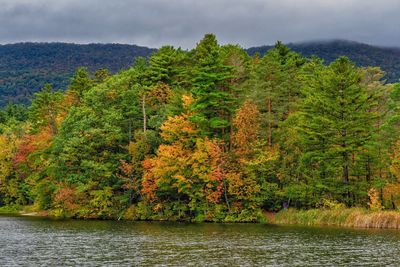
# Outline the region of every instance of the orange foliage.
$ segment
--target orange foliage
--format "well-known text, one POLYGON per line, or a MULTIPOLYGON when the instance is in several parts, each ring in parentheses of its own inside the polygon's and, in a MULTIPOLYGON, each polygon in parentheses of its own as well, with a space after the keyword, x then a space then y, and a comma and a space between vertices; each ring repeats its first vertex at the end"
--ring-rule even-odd
POLYGON ((144 171, 143 177, 142 180, 142 187, 141 191, 144 197, 151 203, 155 202, 156 200, 156 192, 158 188, 157 184, 157 180, 153 172, 152 171, 155 166, 156 161, 154 159, 148 158, 143 161, 142 164, 144 171))
MULTIPOLYGON (((195 124, 189 121, 190 113, 179 115, 173 117, 169 117, 164 124, 160 127, 161 131, 160 135, 164 138, 165 141, 170 142, 179 141, 185 143, 191 140, 198 132, 196 128, 195 124)), ((188 101, 187 99, 183 101, 188 101)))
POLYGON ((22 137, 17 146, 17 152, 14 158, 13 157, 14 164, 19 164, 27 161, 29 155, 37 151, 42 150, 46 148, 50 145, 52 137, 52 132, 50 127, 45 127, 39 132, 35 134, 27 134, 22 137))
POLYGON ((223 168, 224 162, 224 156, 222 147, 223 145, 213 140, 209 140, 208 138, 198 138, 196 141, 196 148, 191 156, 190 161, 190 166, 192 169, 193 177, 198 179, 203 185, 203 193, 208 202, 213 203, 219 203, 222 197, 224 186, 225 172, 223 168))
POLYGON ((147 93, 147 101, 150 107, 155 108, 156 108, 161 104, 166 104, 171 96, 172 95, 172 91, 170 87, 166 84, 162 83, 159 83, 150 89, 147 93))
POLYGON ((141 163, 144 169, 144 173, 142 181, 142 194, 152 203, 156 198, 156 192, 159 188, 159 184, 166 185, 172 188, 176 188, 177 192, 187 195, 191 197, 202 195, 209 203, 217 203, 221 201, 224 186, 223 182, 225 175, 222 166, 223 162, 222 155, 222 150, 216 142, 207 139, 197 138, 195 148, 185 148, 183 143, 175 142, 170 145, 161 145, 157 152, 157 156, 153 158, 147 158, 141 163), (198 188, 203 188, 199 192, 198 188))
POLYGON ((177 188, 179 192, 186 193, 190 189, 191 185, 190 181, 186 179, 182 172, 188 167, 187 165, 190 155, 190 150, 183 148, 182 143, 176 142, 170 145, 160 145, 160 146, 157 152, 157 156, 153 158, 149 158, 143 161, 144 174, 142 184, 142 193, 149 196, 147 197, 151 200, 155 198, 155 192, 158 188, 158 184, 167 184, 172 187, 177 188))
POLYGON ((370 199, 370 201, 368 204, 371 210, 373 210, 378 211, 383 209, 383 207, 380 200, 380 195, 378 190, 374 188, 372 188, 368 191, 368 195, 370 199))
POLYGON ((58 188, 54 196, 54 202, 56 206, 63 209, 64 210, 71 212, 75 210, 79 207, 79 204, 80 200, 75 188, 73 188, 65 184, 58 184, 57 188, 58 188))
MULTIPOLYGON (((161 136, 170 144, 161 144, 155 157, 145 159, 142 163, 144 171, 142 182, 142 193, 148 201, 153 202, 157 199, 156 194, 158 190, 173 188, 179 193, 187 196, 191 199, 195 198, 197 199, 202 198, 211 203, 217 203, 221 200, 224 186, 223 181, 224 177, 223 164, 223 151, 220 145, 215 141, 200 137, 194 124, 189 121, 189 114, 188 113, 169 118, 161 127, 161 136)), ((190 97, 186 97, 185 102, 190 104, 190 97)))
POLYGON ((120 166, 119 168, 122 174, 117 174, 118 177, 124 182, 122 186, 122 188, 127 189, 131 189, 135 191, 139 191, 139 186, 137 182, 134 178, 135 170, 136 166, 134 164, 127 162, 123 160, 120 160, 120 166))
POLYGON ((192 104, 193 104, 194 100, 192 96, 190 95, 183 95, 182 98, 183 104, 183 106, 187 111, 192 104))
POLYGON ((241 108, 237 111, 235 118, 233 120, 233 126, 236 128, 232 136, 232 143, 234 148, 237 155, 246 156, 252 152, 254 144, 256 143, 259 130, 260 126, 259 123, 260 113, 256 105, 249 101, 245 101, 241 108))
POLYGON ((385 204, 386 205, 390 207, 395 209, 400 207, 400 184, 395 184, 391 183, 391 184, 386 185, 383 190, 383 193, 382 198, 385 204))
POLYGON ((223 152, 220 145, 215 142, 210 141, 206 139, 206 144, 211 161, 211 165, 210 182, 206 186, 206 194, 207 200, 214 203, 218 203, 221 200, 224 188, 224 184, 225 174, 223 167, 224 161, 223 156, 223 152))

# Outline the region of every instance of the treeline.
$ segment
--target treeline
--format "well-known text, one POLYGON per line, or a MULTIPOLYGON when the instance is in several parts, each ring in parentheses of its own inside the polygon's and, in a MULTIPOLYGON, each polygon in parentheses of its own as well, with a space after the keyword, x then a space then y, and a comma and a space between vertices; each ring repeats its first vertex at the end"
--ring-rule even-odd
MULTIPOLYGON (((385 80, 392 83, 398 82, 400 75, 400 66, 398 63, 400 60, 400 48, 380 47, 352 41, 340 40, 333 40, 331 41, 320 41, 300 43, 289 43, 287 46, 292 50, 300 54, 305 57, 309 57, 316 56, 324 60, 325 63, 330 63, 342 56, 346 56, 358 66, 366 67, 369 66, 379 66, 385 73, 385 80)), ((262 46, 258 47, 253 47, 246 50, 251 55, 258 53, 264 55, 268 50, 272 48, 271 46, 262 46)))
POLYGON ((368 207, 372 209, 398 209, 400 204, 400 156, 399 115, 400 85, 382 82, 383 72, 378 68, 359 68, 343 56, 327 66, 319 58, 305 59, 279 42, 264 56, 249 56, 241 47, 233 45, 220 46, 213 34, 207 34, 191 52, 167 46, 162 47, 148 59, 139 58, 131 68, 112 76, 102 69, 91 76, 85 68, 78 69, 65 92, 55 92, 49 84, 38 92, 28 110, 16 105, 7 106, 1 113, 0 158, 0 200, 3 205, 32 205, 37 210, 45 210, 56 216, 83 218, 119 218, 149 220, 219 221, 260 221, 263 210, 274 211, 289 207, 306 208, 368 207))
MULTIPOLYGON (((56 91, 67 88, 70 79, 77 68, 83 66, 87 68, 90 73, 98 69, 105 68, 114 73, 131 66, 135 58, 139 56, 146 57, 157 50, 134 45, 112 44, 91 44, 85 45, 62 43, 16 43, 18 44, 0 45, 0 108, 10 103, 17 103, 30 104, 34 93, 39 91, 46 83, 51 83, 56 91)), ((384 79, 391 83, 398 82, 400 75, 400 49, 380 47, 348 41, 338 40, 323 42, 312 42, 288 44, 289 48, 307 58, 316 56, 324 60, 325 64, 329 64, 341 56, 346 56, 358 66, 379 66, 385 73, 384 79)), ((251 57, 256 53, 265 54, 274 46, 262 46, 245 49, 251 57)))

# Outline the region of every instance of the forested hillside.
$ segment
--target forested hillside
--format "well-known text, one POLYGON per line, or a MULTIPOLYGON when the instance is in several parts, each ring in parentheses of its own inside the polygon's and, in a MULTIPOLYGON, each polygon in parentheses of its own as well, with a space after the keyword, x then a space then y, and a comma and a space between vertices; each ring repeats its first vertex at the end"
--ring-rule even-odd
MULTIPOLYGON (((55 89, 66 89, 76 68, 84 66, 92 73, 99 69, 107 69, 112 73, 129 67, 137 56, 149 56, 155 49, 130 45, 108 44, 99 44, 81 45, 61 43, 19 43, 21 44, 0 45, 0 106, 4 106, 7 102, 11 102, 28 104, 32 98, 34 92, 36 92, 47 83, 51 83, 55 89)), ((397 82, 400 76, 400 48, 383 48, 347 41, 333 41, 331 42, 315 42, 288 45, 291 49, 307 57, 315 55, 329 63, 341 56, 347 56, 359 66, 380 66, 386 73, 385 79, 391 82, 397 82)), ((251 56, 257 52, 263 55, 274 46, 265 46, 246 49, 251 56)))
MULTIPOLYGON (((312 42, 288 44, 288 47, 306 57, 310 57, 315 55, 328 63, 332 62, 341 56, 345 56, 354 62, 359 66, 379 66, 386 73, 385 78, 390 82, 398 82, 400 78, 400 48, 395 48, 379 47, 355 42, 340 40, 335 40, 337 41, 312 42)), ((257 53, 264 54, 274 46, 262 46, 260 47, 255 47, 247 49, 250 55, 257 53)))
POLYGON ((95 44, 83 45, 60 43, 17 43, 19 44, 0 45, 0 107, 9 102, 29 103, 34 92, 36 92, 47 83, 51 83, 57 89, 64 89, 69 83, 70 79, 77 68, 82 66, 86 67, 92 72, 104 68, 113 73, 130 66, 133 62, 135 57, 140 56, 147 56, 156 50, 132 45, 110 44, 95 44))
POLYGON ((362 207, 375 210, 400 208, 400 118, 399 114, 400 84, 385 84, 382 80, 383 72, 377 67, 359 68, 346 57, 340 57, 327 66, 318 58, 307 59, 279 42, 263 56, 251 56, 238 45, 218 45, 215 35, 207 34, 194 49, 187 51, 167 46, 161 48, 149 58, 138 58, 130 68, 111 76, 104 70, 91 77, 84 68, 78 68, 66 91, 55 91, 51 85, 45 85, 35 96, 27 111, 19 106, 9 106, 1 112, 0 159, 0 205, 27 205, 58 217, 234 222, 251 222, 263 220, 262 210, 277 211, 288 207, 340 209, 346 207, 362 207))

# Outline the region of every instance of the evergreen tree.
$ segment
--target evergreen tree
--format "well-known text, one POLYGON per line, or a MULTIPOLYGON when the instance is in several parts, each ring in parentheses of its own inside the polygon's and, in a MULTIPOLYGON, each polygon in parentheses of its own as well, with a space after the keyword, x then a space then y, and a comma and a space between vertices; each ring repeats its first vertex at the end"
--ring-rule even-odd
POLYGON ((80 102, 82 98, 84 93, 88 91, 93 85, 93 81, 90 79, 89 74, 86 68, 82 67, 81 67, 79 68, 78 68, 75 74, 71 79, 71 80, 70 84, 68 88, 75 96, 78 103, 80 102))
POLYGON ((184 62, 186 59, 186 53, 180 49, 175 49, 171 46, 162 46, 157 52, 150 56, 149 61, 149 67, 147 72, 148 78, 152 84, 162 83, 166 84, 170 86, 179 84, 181 79, 183 78, 183 72, 184 62))
POLYGON ((54 136, 58 132, 57 117, 60 112, 62 108, 61 104, 62 96, 61 92, 54 92, 52 86, 53 85, 48 84, 43 87, 41 91, 35 94, 35 97, 29 109, 29 117, 33 124, 33 130, 40 130, 40 127, 46 126, 50 126, 50 127, 54 136))
POLYGON ((191 119, 195 123, 199 124, 202 134, 210 136, 216 136, 222 138, 226 137, 228 127, 230 126, 230 118, 235 106, 235 100, 228 81, 231 77, 232 73, 232 68, 223 63, 221 55, 221 49, 217 42, 215 36, 211 34, 207 34, 198 44, 194 52, 193 58, 195 62, 192 73, 192 93, 194 98, 194 102, 190 108, 196 113, 191 119))
POLYGON ((263 123, 265 128, 269 146, 277 143, 276 139, 280 136, 277 132, 278 125, 287 118, 290 113, 293 112, 299 95, 300 85, 297 78, 300 67, 305 61, 298 54, 293 52, 287 47, 278 41, 274 48, 270 50, 261 60, 257 60, 255 68, 252 74, 252 78, 249 83, 250 91, 250 95, 258 105, 263 115, 263 123))
POLYGON ((106 69, 100 69, 96 71, 94 75, 95 79, 94 78, 94 83, 97 84, 104 82, 110 75, 109 71, 106 69))
POLYGON ((343 184, 348 184, 351 177, 358 177, 366 174, 361 172, 357 165, 362 163, 362 156, 367 149, 367 143, 371 140, 374 130, 375 113, 371 112, 376 106, 376 101, 372 100, 367 87, 361 83, 361 72, 347 58, 341 57, 327 67, 321 65, 313 67, 313 73, 307 76, 302 91, 305 98, 301 104, 298 116, 298 128, 300 132, 302 145, 304 149, 302 159, 308 174, 315 179, 336 179, 340 177, 343 184))

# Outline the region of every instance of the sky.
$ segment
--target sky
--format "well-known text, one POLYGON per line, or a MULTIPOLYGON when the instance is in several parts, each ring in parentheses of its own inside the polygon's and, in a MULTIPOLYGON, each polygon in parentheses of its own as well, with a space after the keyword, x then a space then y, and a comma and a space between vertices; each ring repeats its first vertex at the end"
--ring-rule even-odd
POLYGON ((320 40, 343 39, 383 46, 400 46, 400 0, 231 0, 0 0, 0 44, 30 41, 51 42, 100 43, 121 43, 134 44, 157 48, 163 45, 173 45, 177 47, 193 48, 205 33, 214 33, 222 44, 230 43, 239 44, 245 48, 255 46, 272 44, 279 40, 287 43, 320 40))

